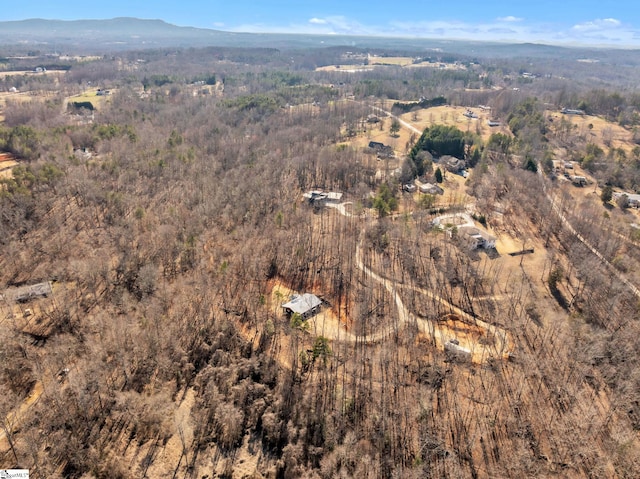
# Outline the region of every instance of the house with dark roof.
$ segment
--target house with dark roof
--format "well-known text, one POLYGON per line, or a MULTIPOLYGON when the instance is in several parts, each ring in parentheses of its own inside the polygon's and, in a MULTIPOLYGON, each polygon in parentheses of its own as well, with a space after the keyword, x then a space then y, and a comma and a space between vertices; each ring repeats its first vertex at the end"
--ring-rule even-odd
POLYGON ((585 112, 583 110, 577 109, 571 109, 563 108, 561 111, 562 114, 571 115, 577 115, 581 116, 585 115, 585 112))
POLYGON ((440 158, 439 161, 447 171, 454 173, 458 173, 466 167, 466 162, 460 159, 449 155, 445 155, 440 158))
POLYGON ((323 206, 329 203, 337 204, 341 201, 343 194, 339 192, 326 192, 319 190, 314 190, 307 192, 303 193, 303 197, 313 206, 323 206))
POLYGON ((392 147, 379 142, 374 141, 370 141, 368 145, 369 149, 373 150, 379 156, 388 157, 392 157, 395 155, 392 147))
POLYGON ((8 300, 12 300, 19 303, 25 303, 37 299, 46 298, 52 295, 53 291, 51 282, 47 281, 41 283, 9 289, 5 291, 1 298, 8 300))

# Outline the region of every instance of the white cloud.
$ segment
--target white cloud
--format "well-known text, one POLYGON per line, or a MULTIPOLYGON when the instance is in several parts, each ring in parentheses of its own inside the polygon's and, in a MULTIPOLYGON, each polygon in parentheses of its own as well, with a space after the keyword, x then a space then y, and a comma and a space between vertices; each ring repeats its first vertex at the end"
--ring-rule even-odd
POLYGON ((292 33, 315 34, 367 35, 390 35, 386 28, 369 27, 343 16, 328 16, 323 18, 315 17, 310 19, 304 24, 295 23, 286 25, 245 24, 236 26, 229 29, 230 31, 239 32, 268 33, 292 33))
POLYGON ((591 31, 600 31, 598 30, 617 28, 622 25, 620 21, 616 19, 612 18, 608 18, 604 19, 599 19, 574 25, 571 30, 590 32, 591 31))
POLYGON ((425 21, 423 22, 395 22, 391 24, 396 32, 403 32, 407 35, 421 37, 443 37, 451 39, 491 40, 496 41, 506 40, 529 41, 527 30, 522 26, 513 24, 506 28, 503 22, 489 23, 477 23, 434 21, 425 21))
POLYGON ((336 33, 345 34, 357 35, 374 34, 375 30, 369 27, 367 27, 356 21, 351 20, 343 16, 329 16, 324 18, 327 25, 331 26, 336 33))
POLYGON ((496 20, 500 22, 520 22, 524 20, 524 19, 520 17, 510 16, 506 16, 504 17, 498 17, 496 20))

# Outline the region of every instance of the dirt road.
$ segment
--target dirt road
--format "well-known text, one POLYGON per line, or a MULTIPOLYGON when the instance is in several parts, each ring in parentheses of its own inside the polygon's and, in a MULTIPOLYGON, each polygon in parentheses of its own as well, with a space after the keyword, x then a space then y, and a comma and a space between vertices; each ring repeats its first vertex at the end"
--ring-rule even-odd
POLYGON ((566 229, 582 243, 609 269, 621 282, 627 286, 636 297, 640 298, 640 290, 632 283, 627 279, 625 275, 618 270, 585 238, 574 228, 566 217, 560 205, 556 202, 554 197, 549 192, 546 184, 542 175, 542 168, 540 164, 538 164, 538 174, 543 186, 543 191, 551 205, 554 212, 559 218, 566 229))

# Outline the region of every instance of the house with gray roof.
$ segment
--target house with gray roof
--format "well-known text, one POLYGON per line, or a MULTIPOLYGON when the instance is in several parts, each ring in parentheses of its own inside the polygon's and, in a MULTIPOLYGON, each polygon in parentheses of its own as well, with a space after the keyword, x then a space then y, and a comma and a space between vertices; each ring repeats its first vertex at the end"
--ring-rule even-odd
POLYGON ((633 207, 638 208, 640 205, 640 194, 636 194, 623 192, 616 192, 614 193, 613 194, 613 198, 616 202, 622 196, 626 196, 627 198, 627 203, 629 207, 633 207))
POLYGON ((294 295, 289 302, 282 304, 282 307, 285 315, 289 317, 297 313, 304 319, 308 319, 316 314, 320 311, 322 302, 317 296, 309 293, 305 293, 301 295, 294 295))
POLYGON ((419 189, 421 193, 435 195, 440 195, 444 194, 444 190, 442 188, 435 184, 427 183, 422 183, 424 184, 420 184, 419 189))
POLYGON ((303 194, 303 198, 305 198, 311 205, 318 206, 322 206, 328 203, 336 204, 341 202, 343 194, 339 192, 326 192, 319 190, 313 190, 303 194))

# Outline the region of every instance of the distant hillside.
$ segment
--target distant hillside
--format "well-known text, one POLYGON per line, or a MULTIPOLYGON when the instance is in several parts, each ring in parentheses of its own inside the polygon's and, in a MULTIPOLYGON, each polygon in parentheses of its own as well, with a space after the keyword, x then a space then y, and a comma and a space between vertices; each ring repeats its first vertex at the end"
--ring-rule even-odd
POLYGON ((98 20, 79 20, 71 21, 36 19, 17 21, 0 22, 0 45, 19 45, 32 47, 40 50, 69 49, 81 51, 127 50, 145 48, 218 46, 225 47, 253 47, 298 48, 367 45, 371 43, 379 46, 384 44, 384 39, 378 38, 370 42, 363 42, 362 38, 338 35, 313 35, 240 33, 173 25, 161 20, 121 17, 112 19, 98 20))
POLYGON ((244 36, 215 30, 175 26, 160 20, 149 20, 123 17, 105 20, 81 20, 71 21, 32 19, 18 21, 0 22, 0 44, 29 44, 56 47, 72 46, 89 49, 101 48, 124 49, 145 47, 190 46, 217 44, 229 45, 234 43, 244 36))
POLYGON ((233 47, 266 47, 284 49, 323 48, 335 46, 346 46, 350 48, 372 48, 413 52, 417 55, 433 52, 452 53, 469 57, 518 58, 541 58, 571 60, 587 58, 610 63, 638 65, 638 51, 589 48, 573 48, 529 43, 515 44, 444 39, 370 37, 341 35, 235 33, 209 29, 176 26, 160 20, 121 17, 102 20, 78 20, 72 21, 33 19, 18 21, 0 22, 0 45, 33 48, 41 51, 72 50, 76 53, 171 47, 197 47, 210 46, 233 47))

